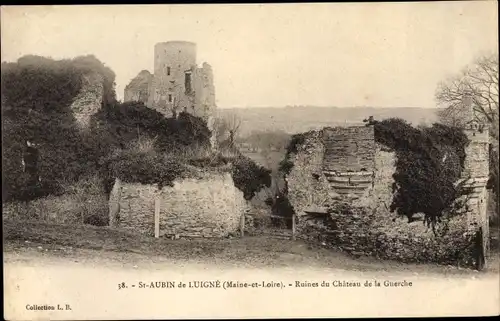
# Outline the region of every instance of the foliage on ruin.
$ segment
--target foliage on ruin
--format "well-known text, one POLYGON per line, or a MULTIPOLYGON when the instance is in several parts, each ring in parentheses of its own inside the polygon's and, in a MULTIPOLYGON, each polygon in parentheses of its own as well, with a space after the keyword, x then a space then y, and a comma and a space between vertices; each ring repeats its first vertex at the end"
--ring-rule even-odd
POLYGON ((82 87, 82 76, 90 71, 100 73, 103 77, 105 83, 103 104, 114 102, 114 73, 93 56, 79 57, 72 60, 56 60, 35 56, 24 56, 15 63, 2 63, 1 75, 2 103, 2 124, 4 132, 2 155, 4 169, 3 190, 6 199, 31 199, 57 192, 58 182, 65 180, 77 180, 82 174, 96 169, 99 156, 94 151, 100 150, 91 145, 99 140, 89 138, 87 133, 79 133, 70 106, 82 87), (23 171, 22 158, 28 140, 35 144, 39 152, 38 174, 44 180, 29 183, 32 177, 23 171))
POLYGON ((499 183, 499 153, 498 148, 495 148, 493 144, 490 144, 489 149, 489 154, 490 158, 489 159, 490 177, 488 181, 488 183, 487 188, 492 190, 494 194, 494 195, 498 195, 499 183))
POLYGON ((285 192, 279 192, 273 197, 275 198, 271 201, 271 205, 272 213, 275 215, 280 216, 286 218, 292 218, 295 212, 295 211, 288 198, 285 192))
POLYGON ((396 260, 408 263, 412 262, 416 263, 432 262, 465 266, 472 266, 476 264, 475 259, 473 235, 463 235, 463 231, 451 230, 441 237, 432 238, 425 235, 400 233, 397 229, 392 231, 389 223, 381 229, 380 216, 375 211, 363 206, 356 205, 348 201, 339 201, 330 203, 326 213, 308 213, 304 218, 305 222, 302 235, 308 240, 322 243, 328 247, 338 248, 353 255, 370 255, 383 259, 396 260))
POLYGON ((286 148, 286 153, 284 159, 280 162, 279 169, 282 173, 287 174, 289 174, 294 165, 292 161, 290 159, 291 155, 296 154, 298 151, 298 147, 304 143, 308 133, 298 133, 300 134, 295 134, 291 137, 289 142, 286 148))
POLYGON ((263 188, 271 186, 271 171, 257 164, 251 159, 242 155, 240 155, 234 158, 233 163, 232 175, 235 186, 242 191, 246 200, 250 199, 263 188))
POLYGON ((129 183, 157 184, 160 189, 164 186, 173 186, 173 181, 184 173, 187 169, 181 163, 174 159, 170 159, 162 154, 153 151, 149 152, 130 150, 124 150, 115 153, 108 158, 106 163, 110 177, 119 178, 123 181, 129 183))
POLYGON ((402 119, 391 118, 386 120, 373 122, 376 141, 396 151, 396 170, 393 176, 395 182, 393 187, 394 197, 390 209, 411 220, 416 213, 425 213, 425 222, 433 226, 445 215, 451 215, 457 205, 456 201, 467 192, 462 185, 457 183, 461 177, 465 159, 465 148, 469 142, 467 137, 461 129, 440 124, 435 124, 429 127, 414 128, 402 119))
POLYGON ((197 145, 200 146, 209 146, 211 133, 206 124, 201 118, 196 117, 184 112, 180 113, 177 118, 166 118, 159 112, 153 109, 146 107, 142 102, 126 102, 126 103, 110 105, 103 108, 92 117, 92 130, 100 131, 102 136, 106 138, 107 142, 111 148, 124 148, 132 141, 147 137, 155 140, 155 148, 159 151, 167 151, 171 152, 180 151, 187 146, 197 145))
POLYGON ((130 183, 157 184, 159 188, 166 186, 172 186, 175 179, 190 175, 191 170, 195 169, 212 171, 218 169, 231 170, 231 174, 236 187, 243 192, 245 199, 250 199, 264 187, 269 187, 271 183, 270 171, 261 166, 257 165, 253 160, 240 154, 233 157, 224 157, 223 155, 216 153, 208 157, 198 158, 199 157, 188 158, 171 154, 165 154, 160 151, 152 150, 147 151, 132 149, 118 150, 107 158, 104 165, 106 169, 106 175, 109 179, 108 182, 107 191, 109 192, 112 187, 113 179, 117 177, 126 182, 130 183))
POLYGON ((262 188, 271 185, 269 171, 240 154, 230 158, 212 153, 207 157, 185 152, 195 147, 203 151, 209 150, 211 133, 206 124, 202 119, 183 112, 174 118, 165 118, 162 114, 139 103, 119 103, 115 101, 114 82, 114 73, 92 56, 81 57, 70 60, 55 61, 51 59, 34 56, 22 57, 17 63, 2 63, 2 123, 4 132, 2 155, 4 168, 3 191, 5 200, 29 200, 52 194, 61 193, 63 183, 77 182, 88 173, 96 173, 103 181, 108 193, 111 189, 115 177, 119 177, 125 181, 149 184, 169 185, 185 171, 187 165, 198 167, 215 167, 232 162, 234 166, 232 172, 236 187, 243 191, 246 198, 250 198, 262 188), (104 94, 102 108, 92 116, 89 130, 79 130, 70 106, 81 89, 83 75, 90 71, 101 73, 104 80, 104 94), (38 180, 24 171, 22 162, 27 140, 34 143, 39 153, 39 160, 36 167, 38 180))

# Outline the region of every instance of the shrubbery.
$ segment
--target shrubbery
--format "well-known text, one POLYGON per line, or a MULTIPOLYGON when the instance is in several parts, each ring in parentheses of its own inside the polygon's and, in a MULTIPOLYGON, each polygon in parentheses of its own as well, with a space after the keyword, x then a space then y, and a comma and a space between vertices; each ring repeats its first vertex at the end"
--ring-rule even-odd
POLYGON ((76 181, 83 174, 97 170, 99 158, 105 150, 96 145, 100 140, 88 137, 78 131, 70 105, 81 89, 83 75, 89 71, 99 72, 103 77, 105 84, 103 103, 111 103, 114 98, 114 73, 92 56, 81 57, 70 60, 55 61, 51 59, 34 56, 25 56, 16 63, 2 63, 2 123, 4 132, 2 156, 4 169, 3 190, 6 199, 30 199, 56 193, 61 181, 76 181), (22 162, 27 140, 34 143, 39 152, 39 158, 36 175, 42 178, 41 182, 26 184, 33 177, 25 177, 22 162))
POLYGON ((125 148, 129 142, 142 138, 146 138, 154 139, 154 148, 160 151, 177 152, 182 150, 187 146, 196 145, 206 147, 210 145, 210 131, 203 120, 182 111, 177 118, 166 118, 160 113, 147 107, 143 103, 137 102, 125 102, 127 103, 110 105, 104 107, 92 117, 91 126, 92 130, 100 133, 100 136, 105 139, 110 148, 125 148))
POLYGON ((185 170, 182 164, 175 160, 170 160, 162 154, 155 152, 139 152, 131 150, 126 150, 112 156, 107 160, 111 177, 117 177, 126 182, 132 183, 153 184, 157 184, 159 188, 166 186, 172 186, 174 180, 182 174, 185 170))
POLYGON ((280 162, 279 169, 282 173, 287 174, 289 174, 294 165, 290 158, 291 155, 297 153, 298 149, 298 146, 302 145, 304 143, 308 133, 300 133, 292 136, 286 148, 286 153, 284 159, 280 162))
POLYGON ((438 124, 429 127, 415 128, 402 120, 393 118, 374 122, 375 136, 376 141, 396 151, 396 171, 393 176, 395 181, 393 190, 395 194, 391 206, 391 210, 406 216, 411 220, 415 213, 424 213, 428 224, 432 224, 440 220, 441 216, 447 212, 451 213, 456 200, 465 193, 461 185, 456 183, 460 179, 464 164, 465 156, 465 148, 469 141, 461 129, 438 124))
POLYGON ((257 165, 254 161, 247 157, 240 155, 233 160, 233 167, 232 176, 236 187, 241 190, 244 194, 245 199, 249 200, 264 187, 270 187, 271 183, 271 171, 261 166, 257 165))
MULTIPOLYGON (((114 178, 118 177, 127 182, 137 182, 145 184, 171 185, 174 179, 185 173, 189 165, 197 167, 217 167, 230 162, 234 164, 232 174, 236 187, 243 191, 245 198, 249 199, 264 186, 269 186, 271 182, 269 171, 256 164, 236 151, 230 158, 212 152, 210 148, 210 131, 203 120, 188 113, 180 113, 176 118, 165 118, 162 114, 139 103, 116 103, 114 88, 114 73, 92 56, 59 61, 35 56, 25 56, 16 63, 2 64, 2 123, 4 132, 2 156, 4 170, 3 191, 5 201, 21 200, 26 201, 50 195, 59 195, 67 193, 67 186, 81 186, 80 181, 90 173, 95 173, 108 194, 111 190, 114 178), (81 89, 82 78, 88 71, 99 72, 104 78, 104 94, 102 108, 91 118, 90 127, 86 130, 78 129, 70 106, 81 89), (28 141, 34 143, 39 156, 35 173, 25 173, 22 163, 28 141)), ((103 220, 95 217, 87 219, 97 224, 103 220)))

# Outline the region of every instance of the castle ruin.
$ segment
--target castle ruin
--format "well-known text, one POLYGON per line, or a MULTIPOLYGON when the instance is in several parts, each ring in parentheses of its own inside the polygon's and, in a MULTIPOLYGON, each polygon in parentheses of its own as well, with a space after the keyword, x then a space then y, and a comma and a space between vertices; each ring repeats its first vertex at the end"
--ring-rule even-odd
POLYGON ((124 97, 125 102, 132 101, 142 102, 150 108, 154 109, 168 117, 174 117, 182 111, 204 119, 208 124, 216 109, 212 67, 207 63, 203 63, 200 68, 197 64, 197 48, 195 43, 184 41, 170 41, 156 44, 154 48, 154 74, 146 70, 141 71, 125 88, 124 97))
POLYGON ((300 236, 307 239, 319 239, 356 255, 373 255, 380 258, 409 262, 432 262, 482 268, 489 252, 488 197, 486 186, 489 175, 489 137, 488 128, 483 126, 471 117, 464 130, 470 142, 465 150, 466 156, 461 180, 465 182, 468 192, 464 197, 466 202, 459 215, 444 223, 447 231, 444 235, 436 235, 433 230, 422 223, 423 219, 412 222, 389 211, 389 207, 392 201, 396 153, 375 141, 373 126, 357 126, 326 128, 305 133, 303 140, 289 158, 293 165, 291 170, 286 176, 288 197, 297 217, 297 230, 300 236), (328 211, 332 204, 345 204, 350 204, 355 208, 365 208, 365 213, 355 212, 348 214, 341 211, 328 211), (325 216, 333 224, 329 227, 324 226, 325 216))

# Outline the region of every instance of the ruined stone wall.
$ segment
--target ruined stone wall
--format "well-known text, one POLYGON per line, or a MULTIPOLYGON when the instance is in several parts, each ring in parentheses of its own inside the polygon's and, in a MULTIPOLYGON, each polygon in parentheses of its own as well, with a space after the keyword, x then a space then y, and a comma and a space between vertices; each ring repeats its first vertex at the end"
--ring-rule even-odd
POLYGON ((149 107, 154 109, 168 117, 181 112, 187 112, 195 116, 202 118, 208 123, 214 114, 216 107, 212 67, 205 62, 201 67, 197 67, 196 54, 197 49, 195 43, 184 41, 170 41, 156 44, 154 48, 154 74, 143 71, 128 84, 125 90, 125 101, 142 101, 149 107))
POLYGON ((194 84, 196 93, 195 108, 194 115, 208 120, 209 117, 214 116, 215 112, 216 105, 215 100, 215 89, 213 80, 213 76, 212 67, 207 63, 203 63, 202 67, 196 69, 197 71, 194 78, 194 84))
POLYGON ((154 236, 154 226, 155 198, 159 200, 160 208, 160 236, 195 237, 223 237, 238 231, 240 219, 246 208, 246 202, 243 197, 243 193, 236 188, 229 173, 205 173, 198 177, 178 179, 174 183, 174 187, 164 187, 160 190, 154 185, 133 184, 116 181, 110 197, 110 225, 116 227, 154 236))
POLYGON ((306 211, 314 211, 323 206, 329 201, 330 195, 329 183, 326 177, 323 173, 323 160, 325 149, 321 139, 322 131, 313 131, 307 135, 303 144, 297 146, 297 153, 290 155, 290 160, 293 164, 291 171, 285 176, 288 197, 299 219, 304 215, 306 211))
POLYGON ((322 138, 325 149, 323 160, 323 172, 327 176, 331 189, 337 193, 343 195, 363 195, 371 187, 374 173, 375 151, 374 130, 373 126, 353 126, 349 127, 324 128, 322 132, 322 138))
POLYGON ((466 157, 462 174, 462 179, 464 179, 467 187, 471 189, 471 193, 465 196, 466 204, 463 210, 463 215, 467 215, 467 228, 470 234, 481 228, 483 236, 483 246, 487 253, 489 249, 489 228, 488 205, 488 193, 486 186, 489 176, 489 133, 487 129, 482 130, 470 127, 465 132, 470 142, 466 149, 466 157))
POLYGON ((103 83, 104 85, 104 78, 99 72, 90 72, 82 76, 82 86, 80 91, 73 101, 70 107, 73 111, 77 124, 82 127, 87 127, 90 121, 90 117, 100 109, 102 105, 104 90, 103 83))
POLYGON ((147 70, 143 70, 125 87, 124 96, 124 101, 127 102, 132 101, 141 102, 147 104, 149 96, 149 91, 151 84, 153 75, 147 70))
MULTIPOLYGON (((375 143, 373 129, 368 127, 326 129, 309 133, 304 142, 290 158, 294 166, 286 177, 288 184, 288 197, 298 216, 297 230, 301 238, 324 242, 347 252, 359 255, 369 255, 406 262, 433 262, 447 264, 458 264, 471 267, 477 263, 477 254, 475 250, 474 233, 480 225, 483 229, 483 233, 488 233, 486 210, 485 191, 484 186, 488 171, 487 154, 487 147, 484 143, 484 136, 467 132, 472 141, 467 150, 465 177, 475 177, 470 182, 470 186, 475 186, 475 191, 467 197, 472 200, 462 214, 435 226, 434 230, 423 223, 423 216, 416 215, 416 220, 410 224, 407 219, 389 211, 392 200, 396 156, 395 152, 382 145, 375 143), (342 204, 347 204, 348 210, 342 210, 342 204), (316 181, 313 176, 321 178, 316 181)), ((487 237, 483 237, 483 247, 488 248, 487 237)))
POLYGON ((324 170, 329 171, 345 172, 350 171, 354 172, 363 171, 368 171, 373 170, 374 164, 375 141, 374 140, 374 126, 353 126, 351 127, 341 127, 327 128, 323 129, 323 143, 325 146, 325 152, 323 164, 324 170))
POLYGON ((391 185, 387 180, 392 179, 393 167, 393 153, 385 152, 374 141, 373 127, 353 126, 351 127, 328 128, 318 131, 312 131, 307 134, 304 143, 296 147, 298 152, 290 156, 290 161, 294 164, 291 171, 286 175, 288 194, 289 199, 299 218, 307 212, 323 208, 327 204, 335 200, 347 199, 351 201, 366 204, 371 201, 376 206, 378 201, 374 201, 373 190, 382 195, 377 196, 388 202, 392 192, 386 187, 391 185), (375 176, 376 166, 382 167, 381 172, 385 176, 375 176), (390 157, 386 161, 384 157, 390 157))

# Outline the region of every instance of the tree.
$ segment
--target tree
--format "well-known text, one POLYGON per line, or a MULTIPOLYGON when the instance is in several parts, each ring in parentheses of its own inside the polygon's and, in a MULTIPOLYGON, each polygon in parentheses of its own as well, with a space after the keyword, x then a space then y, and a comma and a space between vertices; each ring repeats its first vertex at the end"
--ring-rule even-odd
POLYGON ((238 149, 235 145, 241 124, 241 120, 236 114, 232 113, 223 116, 215 118, 212 128, 212 133, 216 140, 218 148, 221 151, 232 153, 235 153, 238 149))
POLYGON ((467 120, 466 115, 468 106, 464 106, 464 101, 469 100, 473 107, 473 116, 478 120, 486 122, 490 125, 493 138, 498 141, 499 89, 499 77, 498 79, 499 65, 498 54, 493 54, 478 57, 473 63, 467 66, 458 74, 440 83, 438 86, 435 97, 439 107, 443 108, 439 115, 441 122, 451 126, 462 127, 467 120))
POLYGON ((459 127, 463 127, 470 116, 468 116, 468 107, 463 103, 471 103, 473 110, 473 117, 478 120, 487 124, 490 130, 490 180, 488 183, 488 187, 493 189, 494 194, 498 197, 498 192, 499 178, 498 171, 499 131, 498 123, 499 121, 499 64, 498 53, 480 56, 467 66, 458 74, 440 83, 436 92, 436 99, 439 107, 444 107, 439 113, 440 122, 449 125, 459 127))
POLYGON ((235 113, 231 113, 224 118, 224 120, 226 124, 228 133, 229 133, 229 142, 231 145, 234 144, 235 137, 236 137, 239 132, 239 131, 241 124, 241 120, 235 113))
POLYGON ((214 119, 212 127, 212 132, 218 145, 219 145, 227 139, 228 131, 227 123, 226 122, 224 118, 223 118, 218 117, 214 119))

